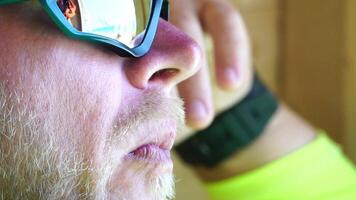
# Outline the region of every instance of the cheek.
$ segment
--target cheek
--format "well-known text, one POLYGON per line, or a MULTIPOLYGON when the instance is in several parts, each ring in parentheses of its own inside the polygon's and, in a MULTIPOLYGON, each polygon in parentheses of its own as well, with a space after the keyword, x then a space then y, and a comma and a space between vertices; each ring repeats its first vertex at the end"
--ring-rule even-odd
POLYGON ((102 144, 117 117, 122 100, 122 94, 125 89, 125 79, 120 67, 120 62, 113 62, 113 59, 96 56, 95 59, 89 59, 89 56, 84 55, 66 54, 59 48, 55 54, 45 56, 46 59, 38 58, 32 58, 36 62, 27 63, 25 67, 12 64, 13 67, 3 68, 0 74, 1 81, 6 86, 7 94, 15 92, 21 95, 20 107, 26 107, 33 112, 49 125, 57 132, 53 134, 62 136, 62 143, 75 143, 80 144, 87 154, 87 159, 92 159, 95 155, 101 151, 102 144))
POLYGON ((106 138, 106 134, 113 124, 122 106, 123 94, 128 93, 130 87, 122 70, 122 60, 112 52, 105 51, 90 44, 68 39, 52 27, 46 26, 50 31, 41 34, 36 24, 28 22, 32 25, 20 24, 24 26, 9 26, 6 31, 0 32, 2 39, 0 43, 0 80, 8 94, 15 91, 22 95, 20 105, 31 109, 45 121, 51 121, 54 126, 65 134, 66 138, 78 138, 89 152, 93 152, 96 145, 95 141, 102 141, 106 138))
POLYGON ((81 142, 86 145, 86 150, 92 153, 99 148, 96 146, 102 146, 102 142, 106 139, 115 120, 122 101, 122 85, 123 85, 120 71, 116 68, 110 68, 102 69, 106 66, 86 64, 82 63, 87 69, 71 69, 62 76, 55 78, 57 85, 52 91, 56 93, 54 96, 54 100, 49 102, 54 106, 59 108, 58 112, 65 118, 72 127, 71 130, 75 130, 72 134, 76 134, 75 138, 78 138, 78 142, 81 142), (54 103, 56 101, 59 103, 54 103))

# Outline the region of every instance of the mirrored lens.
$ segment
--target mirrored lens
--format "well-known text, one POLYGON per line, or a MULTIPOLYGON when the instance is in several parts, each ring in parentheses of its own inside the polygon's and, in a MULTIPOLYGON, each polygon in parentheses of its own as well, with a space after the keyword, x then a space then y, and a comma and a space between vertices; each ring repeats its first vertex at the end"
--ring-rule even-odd
POLYGON ((57 4, 64 16, 75 29, 82 32, 95 34, 111 38, 117 40, 122 43, 131 48, 135 47, 141 43, 148 24, 152 5, 152 0, 57 0, 57 4))

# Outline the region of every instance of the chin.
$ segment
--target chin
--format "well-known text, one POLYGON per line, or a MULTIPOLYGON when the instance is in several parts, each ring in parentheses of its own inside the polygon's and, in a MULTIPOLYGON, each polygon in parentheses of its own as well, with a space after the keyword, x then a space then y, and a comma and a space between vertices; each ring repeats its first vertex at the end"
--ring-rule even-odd
POLYGON ((110 189, 109 194, 106 199, 115 200, 168 200, 173 199, 175 195, 174 182, 174 178, 172 174, 166 174, 161 176, 154 179, 147 180, 145 177, 141 181, 137 178, 133 178, 134 182, 124 184, 120 186, 118 185, 110 189), (128 189, 128 184, 130 186, 128 189))
POLYGON ((126 200, 164 200, 173 199, 175 195, 173 169, 173 165, 171 159, 157 160, 147 160, 140 158, 132 157, 126 158, 115 171, 115 174, 109 178, 106 191, 107 190, 109 194, 109 199, 126 200))

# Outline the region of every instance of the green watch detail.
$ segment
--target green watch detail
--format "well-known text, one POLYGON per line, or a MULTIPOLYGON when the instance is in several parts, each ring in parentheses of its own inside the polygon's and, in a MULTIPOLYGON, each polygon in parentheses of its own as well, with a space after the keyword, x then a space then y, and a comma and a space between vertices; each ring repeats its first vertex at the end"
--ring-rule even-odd
POLYGON ((204 130, 197 133, 177 146, 176 145, 175 149, 184 161, 192 165, 200 165, 209 167, 213 167, 220 163, 238 151, 255 141, 263 131, 278 107, 278 101, 274 95, 265 87, 256 75, 255 75, 252 89, 246 97, 242 101, 226 111, 217 116, 211 126, 204 130))

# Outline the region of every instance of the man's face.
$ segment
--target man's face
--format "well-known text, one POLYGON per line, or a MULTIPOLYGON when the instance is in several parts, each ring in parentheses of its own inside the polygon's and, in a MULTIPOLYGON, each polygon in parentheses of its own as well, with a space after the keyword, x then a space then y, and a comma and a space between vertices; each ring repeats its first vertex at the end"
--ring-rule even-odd
POLYGON ((150 52, 142 58, 123 58, 105 48, 67 38, 55 27, 41 9, 27 3, 20 5, 0 7, 0 116, 0 196, 9 199, 163 199, 173 196, 174 191, 173 187, 172 164, 169 152, 173 144, 177 128, 183 123, 182 102, 171 94, 176 84, 195 73, 200 56, 200 50, 192 40, 166 22, 160 21, 158 32, 150 52))

